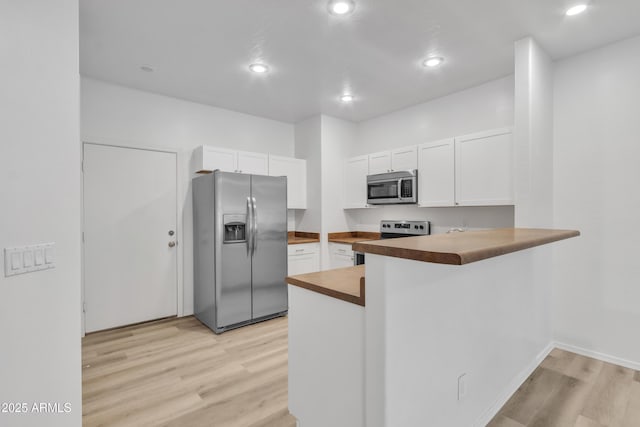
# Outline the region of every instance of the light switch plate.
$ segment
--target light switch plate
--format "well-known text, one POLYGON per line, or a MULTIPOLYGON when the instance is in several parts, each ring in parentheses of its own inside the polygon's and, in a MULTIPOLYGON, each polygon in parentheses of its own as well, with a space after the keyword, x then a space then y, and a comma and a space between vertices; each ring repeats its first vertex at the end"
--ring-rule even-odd
POLYGON ((37 271, 55 268, 55 243, 47 243, 43 244, 8 248, 4 248, 4 255, 5 277, 37 271))
POLYGON ((23 250, 23 267, 25 268, 29 268, 33 266, 34 264, 33 255, 33 251, 29 250, 25 250, 24 252, 23 250))
POLYGON ((44 264, 44 253, 42 248, 35 248, 34 251, 34 259, 35 259, 34 263, 36 267, 41 265, 44 264))

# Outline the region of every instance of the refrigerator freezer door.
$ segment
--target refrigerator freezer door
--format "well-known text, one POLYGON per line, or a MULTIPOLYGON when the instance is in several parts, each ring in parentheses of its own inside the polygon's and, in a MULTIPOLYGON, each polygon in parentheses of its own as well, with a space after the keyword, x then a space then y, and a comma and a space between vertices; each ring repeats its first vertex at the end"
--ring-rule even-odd
POLYGON ((257 175, 252 175, 252 195, 254 202, 254 214, 255 234, 253 248, 252 273, 253 291, 253 315, 254 319, 286 311, 288 307, 288 294, 285 280, 287 273, 287 222, 286 177, 273 177, 257 175))
MULTIPOLYGON (((247 198, 251 196, 251 177, 246 175, 216 171, 214 177, 215 220, 216 234, 215 241, 216 307, 216 326, 214 330, 218 332, 228 326, 251 320, 251 259, 247 249, 247 242, 252 236, 246 236, 245 240, 230 241, 224 242, 225 231, 224 218, 245 218, 248 224, 251 212, 247 212, 247 198)), ((245 231, 249 229, 246 223, 245 231)))
POLYGON ((213 175, 202 175, 192 180, 193 198, 193 207, 194 221, 193 225, 194 281, 194 315, 211 329, 215 329, 216 318, 215 293, 215 270, 214 266, 215 240, 215 230, 213 190, 213 175))

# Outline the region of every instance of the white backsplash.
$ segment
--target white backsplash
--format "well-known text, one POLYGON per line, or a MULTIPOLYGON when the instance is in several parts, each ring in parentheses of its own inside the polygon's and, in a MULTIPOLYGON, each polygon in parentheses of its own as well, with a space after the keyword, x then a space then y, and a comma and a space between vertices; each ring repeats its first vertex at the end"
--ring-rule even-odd
POLYGON ((438 234, 445 233, 452 228, 462 228, 466 230, 473 230, 493 228, 514 227, 514 206, 462 207, 434 208, 422 208, 411 206, 390 205, 372 208, 351 210, 350 214, 356 221, 356 231, 379 231, 380 220, 425 220, 431 222, 431 234, 438 234))
POLYGON ((296 211, 292 209, 288 209, 287 212, 287 227, 288 231, 295 231, 296 229, 296 211))

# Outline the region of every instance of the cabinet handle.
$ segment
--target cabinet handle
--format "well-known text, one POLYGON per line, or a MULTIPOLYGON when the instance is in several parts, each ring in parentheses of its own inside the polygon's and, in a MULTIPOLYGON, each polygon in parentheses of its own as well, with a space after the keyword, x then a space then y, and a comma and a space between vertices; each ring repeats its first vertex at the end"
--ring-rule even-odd
POLYGON ((338 249, 338 252, 343 252, 343 253, 347 251, 344 249, 338 249))
POLYGON ((298 249, 294 252, 304 252, 304 249, 298 249))

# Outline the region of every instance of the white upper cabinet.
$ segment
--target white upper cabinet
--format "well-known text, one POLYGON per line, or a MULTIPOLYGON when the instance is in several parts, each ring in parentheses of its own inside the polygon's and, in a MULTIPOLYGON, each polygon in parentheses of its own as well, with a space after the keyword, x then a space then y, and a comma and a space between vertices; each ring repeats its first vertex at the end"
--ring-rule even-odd
POLYGON ((410 170, 417 169, 418 165, 417 148, 416 146, 410 146, 387 151, 375 153, 369 155, 369 174, 375 174, 403 170, 410 170))
POLYGON ((269 175, 268 167, 269 167, 267 154, 250 152, 239 151, 237 154, 237 168, 236 172, 247 174, 269 175))
POLYGON ((227 149, 207 146, 200 146, 195 150, 192 161, 193 161, 193 165, 192 170, 196 173, 211 172, 217 169, 227 172, 235 172, 237 169, 237 155, 236 151, 227 149))
POLYGON ((387 151, 371 154, 368 157, 369 164, 368 165, 369 170, 368 173, 371 174, 376 174, 389 172, 391 169, 391 152, 387 151))
POLYGON ((290 209, 307 209, 307 183, 306 160, 272 155, 268 155, 269 176, 287 176, 287 207, 290 209))
POLYGON ((397 149, 391 151, 391 171, 409 170, 413 170, 418 168, 417 146, 410 146, 397 149))
POLYGON ((346 160, 345 164, 344 181, 343 185, 344 191, 344 208, 362 208, 367 207, 367 187, 366 180, 369 173, 369 156, 364 155, 351 158, 346 160))
POLYGON ((233 150, 205 145, 195 149, 192 159, 192 165, 191 170, 195 173, 208 173, 218 169, 222 171, 252 174, 268 175, 268 155, 263 153, 247 152, 233 150))
POLYGON ((418 147, 418 158, 419 162, 418 183, 419 205, 430 207, 451 206, 455 206, 455 159, 454 138, 442 140, 423 144, 418 147))
POLYGON ((457 137, 455 141, 455 154, 456 196, 457 204, 464 206, 500 205, 514 205, 513 176, 513 146, 511 129, 505 128, 457 137))
POLYGON ((418 177, 419 207, 510 205, 514 205, 513 186, 513 153, 512 134, 510 128, 503 128, 423 144, 418 147, 419 167, 418 177))

